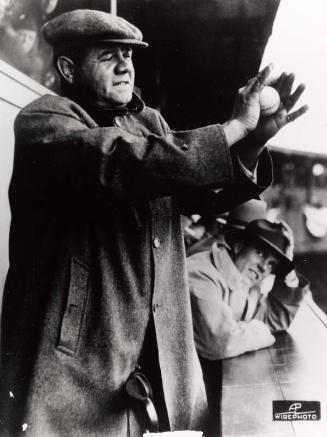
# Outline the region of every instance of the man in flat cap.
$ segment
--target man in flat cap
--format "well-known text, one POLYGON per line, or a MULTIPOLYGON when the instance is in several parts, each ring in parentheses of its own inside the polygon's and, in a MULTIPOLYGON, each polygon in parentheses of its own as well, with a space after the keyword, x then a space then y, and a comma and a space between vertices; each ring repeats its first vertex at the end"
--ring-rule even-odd
MULTIPOLYGON (((194 345, 189 294, 187 288, 183 239, 180 223, 180 213, 211 213, 224 211, 259 194, 271 181, 270 159, 264 147, 265 142, 289 121, 303 114, 305 107, 288 114, 304 89, 299 87, 291 96, 293 75, 283 75, 275 84, 281 95, 283 105, 273 117, 260 118, 259 94, 270 74, 271 67, 267 67, 246 85, 239 93, 231 120, 223 125, 214 125, 183 132, 173 132, 158 112, 147 107, 133 91, 134 77, 132 49, 146 45, 139 30, 125 20, 100 11, 76 10, 56 17, 42 28, 45 39, 54 46, 55 63, 62 80, 62 96, 45 95, 24 108, 15 121, 16 141, 14 167, 10 190, 12 217, 10 244, 10 267, 5 288, 2 321, 1 405, 0 420, 9 435, 52 436, 142 436, 142 425, 143 403, 128 396, 146 379, 137 377, 131 391, 125 388, 135 370, 145 375, 153 387, 153 401, 158 413, 160 430, 203 429, 206 409, 202 376, 194 345)), ((139 396, 149 406, 146 389, 139 396)))

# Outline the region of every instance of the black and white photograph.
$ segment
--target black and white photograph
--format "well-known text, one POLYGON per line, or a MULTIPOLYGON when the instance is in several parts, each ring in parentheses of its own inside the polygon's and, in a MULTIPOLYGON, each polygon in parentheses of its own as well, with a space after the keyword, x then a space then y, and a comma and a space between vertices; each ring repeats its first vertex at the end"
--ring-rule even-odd
POLYGON ((0 0, 0 437, 327 437, 327 143, 327 3, 321 0, 61 0, 0 0))

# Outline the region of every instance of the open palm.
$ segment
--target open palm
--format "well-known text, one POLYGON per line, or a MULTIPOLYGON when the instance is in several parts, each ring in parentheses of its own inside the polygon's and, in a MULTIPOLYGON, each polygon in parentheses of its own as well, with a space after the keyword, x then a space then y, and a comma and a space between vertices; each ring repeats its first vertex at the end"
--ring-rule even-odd
POLYGON ((290 112, 297 102, 305 89, 305 84, 300 84, 292 94, 292 89, 295 77, 293 73, 288 74, 283 72, 280 77, 273 83, 269 85, 273 87, 279 92, 281 102, 279 108, 275 113, 269 116, 261 116, 254 133, 257 138, 263 143, 267 141, 271 138, 282 128, 288 123, 294 121, 302 115, 308 110, 308 106, 304 105, 292 112, 290 112))

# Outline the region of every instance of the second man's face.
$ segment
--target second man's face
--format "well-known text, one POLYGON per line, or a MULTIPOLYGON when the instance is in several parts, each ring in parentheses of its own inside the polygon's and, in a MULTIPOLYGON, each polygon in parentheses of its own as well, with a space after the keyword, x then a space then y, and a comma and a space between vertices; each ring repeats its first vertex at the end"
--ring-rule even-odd
POLYGON ((107 46, 106 45, 93 47, 87 50, 86 54, 76 72, 74 81, 83 95, 83 97, 90 105, 106 108, 117 108, 125 106, 132 98, 135 74, 132 59, 132 49, 128 46, 107 46))
POLYGON ((264 279, 275 271, 279 263, 278 258, 263 244, 259 242, 254 242, 256 243, 244 245, 235 258, 234 262, 239 271, 247 278, 252 286, 260 284, 264 279))

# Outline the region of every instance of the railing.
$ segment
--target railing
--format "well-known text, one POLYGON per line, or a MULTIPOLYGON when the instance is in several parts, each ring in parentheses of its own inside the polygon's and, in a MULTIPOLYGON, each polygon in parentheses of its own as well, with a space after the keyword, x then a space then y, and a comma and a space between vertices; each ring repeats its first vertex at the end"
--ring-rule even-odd
POLYGON ((279 334, 275 343, 272 347, 223 361, 222 372, 221 426, 222 430, 222 437, 243 437, 247 436, 258 437, 327 437, 327 317, 315 304, 310 297, 306 297, 287 333, 279 334), (273 420, 273 409, 272 404, 273 400, 308 401, 319 401, 321 405, 321 420, 289 420, 283 421, 273 420))

